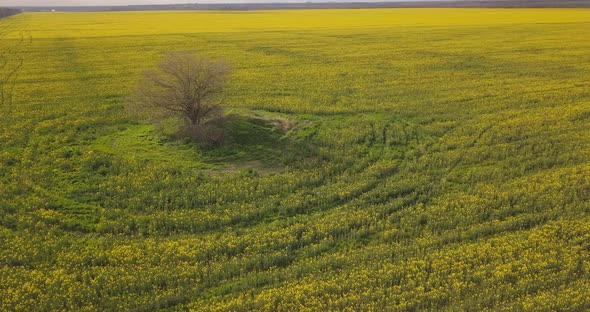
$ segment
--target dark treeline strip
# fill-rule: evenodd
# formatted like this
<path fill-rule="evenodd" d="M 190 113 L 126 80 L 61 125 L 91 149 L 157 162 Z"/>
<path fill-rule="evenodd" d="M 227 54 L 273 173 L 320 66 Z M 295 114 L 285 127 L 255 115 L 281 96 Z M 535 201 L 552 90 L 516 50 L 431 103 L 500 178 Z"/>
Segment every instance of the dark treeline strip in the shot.
<path fill-rule="evenodd" d="M 14 8 L 0 8 L 0 18 L 4 18 L 22 13 L 22 10 Z"/>
<path fill-rule="evenodd" d="M 491 0 L 484 0 L 482 1 L 411 1 L 389 2 L 327 2 L 283 3 L 202 3 L 155 5 L 104 6 L 78 6 L 56 7 L 22 7 L 26 11 L 70 11 L 74 12 L 97 11 L 139 11 L 162 10 L 234 10 L 239 11 L 262 10 L 307 9 L 342 9 L 397 8 L 586 8 L 590 7 L 590 2 L 581 0 L 565 0 L 561 1 L 551 0 L 529 0 L 513 1 Z"/>

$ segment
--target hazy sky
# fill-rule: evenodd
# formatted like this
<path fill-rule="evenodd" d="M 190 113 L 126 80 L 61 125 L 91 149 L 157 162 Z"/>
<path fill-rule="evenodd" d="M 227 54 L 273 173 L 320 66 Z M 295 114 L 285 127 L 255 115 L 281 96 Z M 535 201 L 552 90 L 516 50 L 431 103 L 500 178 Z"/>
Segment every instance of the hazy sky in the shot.
<path fill-rule="evenodd" d="M 122 0 L 0 0 L 0 6 L 72 6 L 95 5 L 122 5 L 145 4 L 163 4 L 186 3 L 225 3 L 230 2 L 235 3 L 246 2 L 244 3 L 267 2 L 305 2 L 308 0 L 199 0 Z M 318 2 L 338 1 L 336 0 L 314 0 Z M 357 1 L 364 1 L 362 0 L 354 0 Z"/>
<path fill-rule="evenodd" d="M 70 6 L 93 5 L 119 5 L 142 4 L 167 4 L 180 3 L 197 2 L 199 1 L 175 0 L 0 0 L 0 6 L 4 5 L 9 6 Z M 200 1 L 203 2 L 228 2 L 226 1 Z"/>
<path fill-rule="evenodd" d="M 95 5 L 122 5 L 145 4 L 163 4 L 186 3 L 225 3 L 229 2 L 234 3 L 277 2 L 305 2 L 309 0 L 0 0 L 0 6 L 72 6 Z M 358 2 L 367 1 L 384 1 L 382 0 L 315 0 L 315 2 L 325 2 L 334 1 L 341 2 L 360 1 Z M 412 0 L 402 0 L 405 1 L 414 1 Z M 395 1 L 403 1 L 401 0 L 392 0 Z"/>

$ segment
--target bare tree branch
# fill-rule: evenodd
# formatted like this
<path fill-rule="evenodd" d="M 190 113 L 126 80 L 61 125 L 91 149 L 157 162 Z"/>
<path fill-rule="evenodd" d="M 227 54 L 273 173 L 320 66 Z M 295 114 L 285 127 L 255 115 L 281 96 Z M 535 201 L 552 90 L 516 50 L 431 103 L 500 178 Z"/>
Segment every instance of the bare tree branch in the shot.
<path fill-rule="evenodd" d="M 135 91 L 128 99 L 127 108 L 144 119 L 157 122 L 170 117 L 178 117 L 185 120 L 187 128 L 199 130 L 207 123 L 221 117 L 223 113 L 220 96 L 223 92 L 229 72 L 229 68 L 224 62 L 214 61 L 206 57 L 200 57 L 188 52 L 170 52 L 164 57 L 155 70 L 146 71 L 143 78 L 138 84 Z"/>

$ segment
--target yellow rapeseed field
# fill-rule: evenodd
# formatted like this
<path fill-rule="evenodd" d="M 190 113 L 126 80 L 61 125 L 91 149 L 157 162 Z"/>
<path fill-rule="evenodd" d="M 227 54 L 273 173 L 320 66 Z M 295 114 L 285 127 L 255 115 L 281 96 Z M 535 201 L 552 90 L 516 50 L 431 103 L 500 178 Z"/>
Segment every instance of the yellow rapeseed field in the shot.
<path fill-rule="evenodd" d="M 0 311 L 123 311 L 127 310 L 268 311 L 584 311 L 590 309 L 590 21 L 590 9 L 370 9 L 212 12 L 25 13 L 2 20 L 0 45 L 7 46 L 26 36 L 20 53 L 25 62 L 14 87 L 14 102 L 0 107 Z M 225 102 L 229 116 L 227 143 L 209 150 L 168 136 L 165 128 L 139 123 L 124 110 L 125 100 L 143 71 L 153 66 L 166 52 L 188 50 L 228 61 L 233 69 Z"/>
<path fill-rule="evenodd" d="M 472 26 L 491 27 L 503 25 L 556 24 L 586 23 L 590 17 L 590 11 L 582 9 L 531 9 L 517 10 L 495 9 L 362 9 L 351 10 L 299 10 L 232 12 L 182 11 L 172 11 L 164 12 L 152 11 L 93 13 L 61 13 L 57 12 L 28 14 L 17 17 L 16 26 L 35 31 L 36 38 L 106 37 L 115 36 L 181 34 L 241 32 L 262 31 L 266 32 L 303 30 L 310 31 L 315 30 L 366 29 L 400 27 L 433 27 Z"/>

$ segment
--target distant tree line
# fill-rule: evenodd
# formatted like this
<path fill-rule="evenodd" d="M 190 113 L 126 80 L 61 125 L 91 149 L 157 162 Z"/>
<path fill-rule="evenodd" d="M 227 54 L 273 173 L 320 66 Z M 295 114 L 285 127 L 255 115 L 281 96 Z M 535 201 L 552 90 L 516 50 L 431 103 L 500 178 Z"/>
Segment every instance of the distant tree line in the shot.
<path fill-rule="evenodd" d="M 20 13 L 22 13 L 22 10 L 14 8 L 0 8 L 0 19 L 19 14 Z"/>

